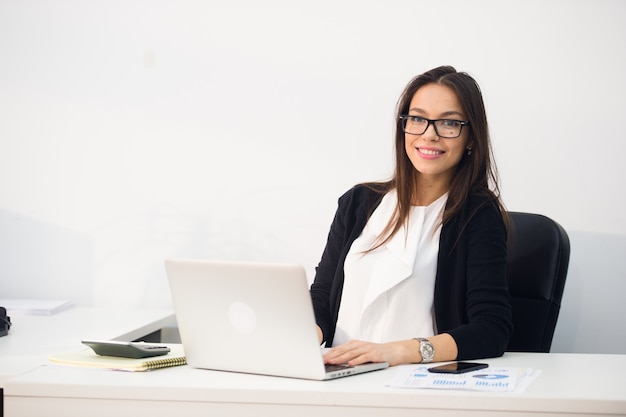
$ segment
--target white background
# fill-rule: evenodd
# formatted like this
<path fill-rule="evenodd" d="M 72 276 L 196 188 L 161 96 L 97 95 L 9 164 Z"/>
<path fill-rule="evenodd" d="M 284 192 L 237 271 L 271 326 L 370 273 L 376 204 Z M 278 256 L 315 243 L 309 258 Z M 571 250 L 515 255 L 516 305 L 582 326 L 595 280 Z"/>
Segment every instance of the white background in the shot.
<path fill-rule="evenodd" d="M 117 307 L 162 307 L 171 305 L 163 264 L 166 257 L 220 258 L 301 263 L 311 278 L 320 257 L 339 195 L 359 181 L 386 179 L 391 175 L 394 107 L 403 87 L 414 75 L 447 63 L 474 76 L 483 88 L 505 203 L 510 210 L 540 213 L 555 219 L 569 232 L 572 248 L 569 276 L 552 351 L 626 353 L 625 315 L 626 223 L 623 217 L 626 137 L 626 2 L 615 0 L 434 1 L 414 0 L 257 1 L 131 0 L 0 0 L 0 297 L 67 297 L 78 304 Z"/>

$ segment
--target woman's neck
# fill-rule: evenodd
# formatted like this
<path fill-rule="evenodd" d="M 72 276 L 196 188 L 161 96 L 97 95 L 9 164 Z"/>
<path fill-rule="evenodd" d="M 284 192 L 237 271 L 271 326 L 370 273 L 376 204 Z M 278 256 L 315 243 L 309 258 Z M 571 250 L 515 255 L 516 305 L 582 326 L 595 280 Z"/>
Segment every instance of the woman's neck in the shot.
<path fill-rule="evenodd" d="M 422 178 L 418 177 L 418 178 L 411 204 L 417 206 L 428 206 L 445 194 L 449 189 L 450 182 L 446 179 Z"/>

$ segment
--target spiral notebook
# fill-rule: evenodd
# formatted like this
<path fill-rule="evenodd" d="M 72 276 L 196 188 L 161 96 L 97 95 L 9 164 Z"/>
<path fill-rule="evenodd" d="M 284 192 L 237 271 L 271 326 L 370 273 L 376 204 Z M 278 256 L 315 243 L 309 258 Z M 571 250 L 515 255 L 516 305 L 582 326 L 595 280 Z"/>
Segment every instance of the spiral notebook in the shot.
<path fill-rule="evenodd" d="M 50 356 L 49 361 L 55 364 L 89 367 L 116 370 L 135 372 L 142 372 L 162 368 L 182 365 L 186 365 L 186 358 L 181 344 L 167 344 L 171 349 L 168 354 L 161 356 L 139 359 L 97 355 L 93 350 L 88 348 L 80 351 L 59 354 Z"/>

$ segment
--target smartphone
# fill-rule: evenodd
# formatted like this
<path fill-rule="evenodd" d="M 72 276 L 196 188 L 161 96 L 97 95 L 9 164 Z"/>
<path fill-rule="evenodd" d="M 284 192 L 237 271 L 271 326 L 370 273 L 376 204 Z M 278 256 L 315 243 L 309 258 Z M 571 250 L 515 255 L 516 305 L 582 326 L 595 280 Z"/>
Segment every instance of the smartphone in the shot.
<path fill-rule="evenodd" d="M 136 358 L 134 359 L 165 355 L 170 352 L 170 348 L 164 345 L 152 343 L 138 342 L 108 341 L 92 340 L 82 340 L 82 343 L 93 349 L 96 354 L 103 356 L 110 356 L 130 358 Z"/>
<path fill-rule="evenodd" d="M 454 362 L 449 364 L 441 365 L 429 368 L 428 371 L 434 373 L 440 373 L 459 374 L 487 368 L 488 364 L 484 363 L 464 362 Z"/>

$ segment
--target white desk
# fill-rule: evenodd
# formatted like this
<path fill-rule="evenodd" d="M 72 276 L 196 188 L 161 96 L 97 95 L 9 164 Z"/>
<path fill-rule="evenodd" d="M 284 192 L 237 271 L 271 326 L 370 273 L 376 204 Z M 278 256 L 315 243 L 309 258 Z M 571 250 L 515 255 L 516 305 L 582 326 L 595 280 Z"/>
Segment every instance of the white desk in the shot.
<path fill-rule="evenodd" d="M 131 341 L 149 334 L 173 323 L 175 319 L 174 313 L 172 309 L 143 310 L 104 309 L 76 307 L 50 316 L 41 316 L 11 313 L 12 326 L 8 335 L 0 338 L 0 388 L 2 388 L 8 378 L 28 371 L 48 362 L 48 356 L 53 353 L 82 349 L 81 339 L 89 338 Z"/>
<path fill-rule="evenodd" d="M 501 358 L 487 360 L 492 366 L 533 368 L 544 371 L 523 394 L 388 388 L 385 384 L 395 372 L 395 368 L 331 381 L 320 382 L 192 369 L 188 365 L 142 373 L 129 373 L 73 367 L 44 366 L 5 382 L 5 410 L 8 417 L 34 416 L 38 415 L 70 417 L 126 415 L 149 415 L 153 417 L 192 416 L 270 416 L 274 417 L 337 416 L 458 416 L 462 415 L 483 416 L 605 416 L 626 415 L 626 355 L 534 354 L 510 353 Z"/>

